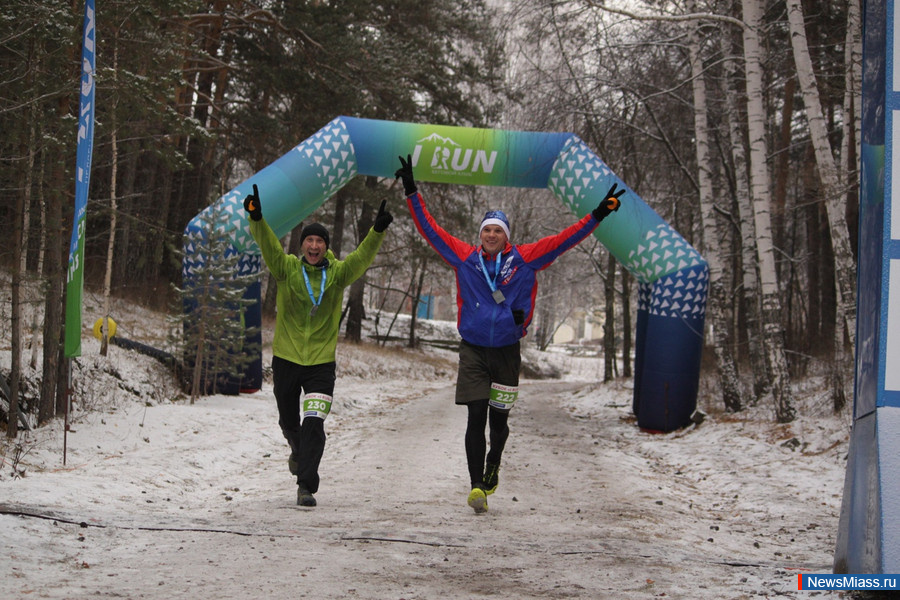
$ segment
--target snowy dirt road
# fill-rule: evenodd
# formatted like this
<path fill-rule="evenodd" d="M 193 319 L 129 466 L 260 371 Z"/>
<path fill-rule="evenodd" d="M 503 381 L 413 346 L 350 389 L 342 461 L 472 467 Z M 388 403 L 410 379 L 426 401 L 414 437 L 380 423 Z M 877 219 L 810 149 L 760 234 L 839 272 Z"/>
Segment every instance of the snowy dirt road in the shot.
<path fill-rule="evenodd" d="M 120 408 L 85 419 L 68 436 L 68 463 L 0 483 L 0 598 L 216 599 L 295 598 L 375 599 L 672 598 L 713 599 L 809 596 L 796 590 L 797 572 L 830 573 L 843 473 L 839 447 L 804 455 L 741 433 L 739 424 L 708 423 L 686 432 L 661 436 L 642 434 L 626 416 L 627 389 L 588 412 L 572 407 L 598 391 L 596 384 L 525 381 L 514 413 L 499 486 L 486 514 L 476 515 L 465 503 L 468 487 L 463 449 L 464 409 L 453 404 L 453 382 L 435 381 L 413 387 L 409 381 L 340 384 L 335 400 L 378 394 L 378 403 L 337 408 L 326 425 L 329 433 L 316 509 L 298 508 L 270 389 L 242 397 L 215 396 L 198 402 Z M 843 597 L 836 593 L 817 593 L 818 598 Z"/>

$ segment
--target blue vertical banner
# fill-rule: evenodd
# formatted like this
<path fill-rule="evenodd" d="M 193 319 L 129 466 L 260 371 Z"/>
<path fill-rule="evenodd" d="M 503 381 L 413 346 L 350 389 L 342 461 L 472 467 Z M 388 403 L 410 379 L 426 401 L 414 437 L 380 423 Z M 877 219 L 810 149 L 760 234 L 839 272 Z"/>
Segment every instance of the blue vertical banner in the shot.
<path fill-rule="evenodd" d="M 91 167 L 94 130 L 94 109 L 96 54 L 95 12 L 94 0 L 85 0 L 85 7 L 83 31 L 82 64 L 76 159 L 75 209 L 68 262 L 66 290 L 65 343 L 65 356 L 69 358 L 81 355 L 82 300 L 83 291 L 85 223 Z"/>

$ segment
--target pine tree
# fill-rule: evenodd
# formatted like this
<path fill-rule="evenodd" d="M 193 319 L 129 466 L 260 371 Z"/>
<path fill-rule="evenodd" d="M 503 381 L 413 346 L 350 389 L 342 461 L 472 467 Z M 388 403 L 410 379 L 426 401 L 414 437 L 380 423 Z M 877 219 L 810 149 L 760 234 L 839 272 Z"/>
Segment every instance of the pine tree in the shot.
<path fill-rule="evenodd" d="M 245 324 L 244 313 L 257 299 L 247 297 L 246 291 L 258 278 L 258 268 L 247 264 L 248 257 L 235 249 L 228 234 L 218 225 L 225 220 L 223 203 L 216 203 L 197 216 L 189 227 L 184 240 L 185 253 L 192 259 L 184 265 L 182 289 L 176 289 L 183 308 L 182 336 L 177 345 L 183 358 L 183 379 L 192 401 L 204 393 L 233 392 L 240 388 L 242 373 L 260 351 L 259 345 L 246 342 L 259 328 L 248 329 Z"/>

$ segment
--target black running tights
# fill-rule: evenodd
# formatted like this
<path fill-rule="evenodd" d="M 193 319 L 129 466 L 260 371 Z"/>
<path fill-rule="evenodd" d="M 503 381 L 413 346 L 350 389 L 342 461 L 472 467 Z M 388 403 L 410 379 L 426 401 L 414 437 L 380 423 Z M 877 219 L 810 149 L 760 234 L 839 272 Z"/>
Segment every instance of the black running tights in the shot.
<path fill-rule="evenodd" d="M 500 464 L 502 453 L 509 435 L 508 419 L 509 411 L 503 411 L 493 408 L 489 408 L 488 399 L 467 402 L 468 412 L 468 419 L 465 437 L 465 444 L 469 474 L 473 488 L 482 483 L 486 462 L 493 464 Z M 485 430 L 489 420 L 490 451 L 488 453 L 485 435 Z"/>

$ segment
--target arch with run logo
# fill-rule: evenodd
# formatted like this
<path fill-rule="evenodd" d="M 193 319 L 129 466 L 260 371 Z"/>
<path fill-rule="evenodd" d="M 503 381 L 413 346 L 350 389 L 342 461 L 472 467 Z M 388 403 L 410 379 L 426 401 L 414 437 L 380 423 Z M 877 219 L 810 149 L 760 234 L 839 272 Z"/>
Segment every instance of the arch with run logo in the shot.
<path fill-rule="evenodd" d="M 202 255 L 194 249 L 205 236 L 204 225 L 215 207 L 218 226 L 229 234 L 235 252 L 241 255 L 238 267 L 242 273 L 258 272 L 262 263 L 241 203 L 255 183 L 264 192 L 266 221 L 281 238 L 357 175 L 393 178 L 399 155 L 412 154 L 417 181 L 526 188 L 547 188 L 580 218 L 596 207 L 613 182 L 628 189 L 627 202 L 595 230 L 594 235 L 639 282 L 633 406 L 640 428 L 667 432 L 687 425 L 696 406 L 708 284 L 708 266 L 700 254 L 622 181 L 574 134 L 496 130 L 385 121 L 340 116 L 220 198 L 215 205 L 193 218 L 185 230 L 183 277 L 188 282 Z M 261 355 L 255 359 L 236 388 L 258 389 L 262 381 Z M 258 302 L 244 318 L 248 327 L 260 324 L 259 304 L 260 284 L 250 285 L 244 297 Z"/>

